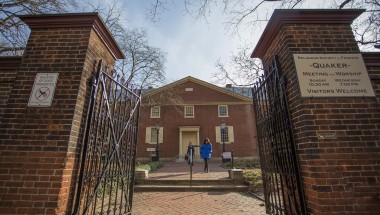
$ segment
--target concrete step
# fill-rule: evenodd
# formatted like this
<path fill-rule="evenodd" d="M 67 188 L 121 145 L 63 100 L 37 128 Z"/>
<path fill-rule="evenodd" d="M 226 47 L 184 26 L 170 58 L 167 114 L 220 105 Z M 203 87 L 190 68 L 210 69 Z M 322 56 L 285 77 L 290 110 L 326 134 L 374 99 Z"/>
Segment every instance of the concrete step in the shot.
<path fill-rule="evenodd" d="M 135 185 L 134 187 L 134 191 L 137 192 L 208 192 L 212 191 L 237 192 L 244 192 L 248 190 L 248 186 L 246 185 L 191 185 L 193 186 L 187 185 L 149 185 L 146 184 L 142 185 Z"/>
<path fill-rule="evenodd" d="M 165 179 L 144 179 L 136 180 L 134 188 L 135 192 L 184 192 L 191 191 L 202 192 L 217 191 L 240 192 L 247 191 L 248 187 L 243 180 L 231 179 L 225 178 L 227 179 L 220 179 L 210 180 L 202 179 L 192 180 L 190 185 L 190 180 L 180 179 L 171 180 Z"/>
<path fill-rule="evenodd" d="M 174 180 L 170 179 L 167 180 L 163 179 L 149 179 L 141 180 L 143 179 L 138 179 L 135 184 L 140 185 L 189 185 L 190 183 L 190 179 L 178 179 Z M 226 179 L 205 180 L 201 180 L 197 179 L 198 180 L 192 180 L 192 185 L 239 185 L 244 184 L 244 180 L 235 180 L 226 178 Z"/>

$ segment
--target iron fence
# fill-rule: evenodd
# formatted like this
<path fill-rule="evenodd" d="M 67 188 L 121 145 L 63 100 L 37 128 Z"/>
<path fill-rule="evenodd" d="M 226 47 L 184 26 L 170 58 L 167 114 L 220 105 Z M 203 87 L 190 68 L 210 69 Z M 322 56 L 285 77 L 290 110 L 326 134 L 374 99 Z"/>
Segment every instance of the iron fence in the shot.
<path fill-rule="evenodd" d="M 261 165 L 263 181 L 266 212 L 270 214 L 307 214 L 306 209 L 306 204 L 301 179 L 296 148 L 293 136 L 293 133 L 288 106 L 286 91 L 286 80 L 281 74 L 277 55 L 265 71 L 264 75 L 260 77 L 253 89 L 253 100 L 255 109 L 259 148 L 260 161 Z"/>
<path fill-rule="evenodd" d="M 92 90 L 88 108 L 87 121 L 81 155 L 81 161 L 79 177 L 74 205 L 73 214 L 131 214 L 133 193 L 135 160 L 138 126 L 138 117 L 141 98 L 141 90 L 134 87 L 118 76 L 116 72 L 108 70 L 100 61 L 98 68 L 97 76 L 92 79 Z"/>

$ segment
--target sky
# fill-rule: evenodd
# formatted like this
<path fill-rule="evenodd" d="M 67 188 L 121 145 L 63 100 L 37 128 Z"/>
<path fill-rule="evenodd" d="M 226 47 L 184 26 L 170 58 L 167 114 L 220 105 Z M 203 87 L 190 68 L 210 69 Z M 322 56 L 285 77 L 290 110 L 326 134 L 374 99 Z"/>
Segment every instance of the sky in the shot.
<path fill-rule="evenodd" d="M 150 45 L 160 49 L 167 53 L 166 72 L 167 84 L 189 76 L 191 76 L 210 83 L 217 84 L 216 80 L 212 78 L 212 74 L 218 72 L 216 65 L 217 61 L 228 63 L 231 55 L 238 52 L 239 47 L 248 46 L 249 49 L 253 51 L 265 28 L 268 20 L 273 12 L 274 8 L 278 8 L 281 2 L 266 2 L 261 5 L 257 19 L 261 20 L 261 24 L 250 27 L 242 26 L 239 31 L 239 35 L 234 34 L 226 29 L 225 23 L 228 19 L 222 12 L 222 3 L 218 4 L 219 8 L 214 5 L 212 7 L 212 12 L 206 21 L 202 19 L 198 21 L 185 12 L 184 0 L 167 0 L 169 3 L 168 9 L 161 14 L 158 22 L 154 23 L 147 18 L 147 12 L 154 0 L 124 0 L 125 18 L 125 22 L 128 28 L 144 28 L 147 32 Z M 304 0 L 296 7 L 309 8 L 337 8 L 333 5 L 334 0 Z M 261 2 L 257 0 L 251 1 L 236 1 L 238 5 L 244 2 L 251 4 Z M 104 1 L 113 1 L 111 0 L 101 0 Z M 243 5 L 242 8 L 246 9 Z"/>
<path fill-rule="evenodd" d="M 196 20 L 184 11 L 183 0 L 175 1 L 176 5 L 170 7 L 170 10 L 164 12 L 160 17 L 160 21 L 154 23 L 146 18 L 147 8 L 149 8 L 150 1 L 133 1 L 126 1 L 125 5 L 126 9 L 126 18 L 128 27 L 142 27 L 146 29 L 149 37 L 150 44 L 155 47 L 160 48 L 167 53 L 166 72 L 166 76 L 168 83 L 190 76 L 212 83 L 213 81 L 211 77 L 213 73 L 217 72 L 215 65 L 218 60 L 228 61 L 229 57 L 236 48 L 248 41 L 256 41 L 260 38 L 249 33 L 238 35 L 233 35 L 225 29 L 224 20 L 221 11 L 215 10 L 207 20 Z"/>

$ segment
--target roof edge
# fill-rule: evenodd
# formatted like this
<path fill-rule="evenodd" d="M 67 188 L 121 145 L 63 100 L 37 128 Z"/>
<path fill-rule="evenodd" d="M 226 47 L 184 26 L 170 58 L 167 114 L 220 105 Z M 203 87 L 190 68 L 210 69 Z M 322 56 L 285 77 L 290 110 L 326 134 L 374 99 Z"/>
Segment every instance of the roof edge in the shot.
<path fill-rule="evenodd" d="M 201 85 L 218 91 L 224 93 L 242 100 L 248 102 L 252 102 L 252 99 L 246 97 L 234 92 L 227 90 L 223 88 L 209 83 L 193 77 L 191 76 L 189 76 L 182 79 L 176 81 L 164 86 L 153 90 L 149 92 L 142 96 L 150 96 L 154 94 L 158 93 L 167 89 L 171 87 L 176 86 L 183 83 L 188 81 L 192 81 Z"/>

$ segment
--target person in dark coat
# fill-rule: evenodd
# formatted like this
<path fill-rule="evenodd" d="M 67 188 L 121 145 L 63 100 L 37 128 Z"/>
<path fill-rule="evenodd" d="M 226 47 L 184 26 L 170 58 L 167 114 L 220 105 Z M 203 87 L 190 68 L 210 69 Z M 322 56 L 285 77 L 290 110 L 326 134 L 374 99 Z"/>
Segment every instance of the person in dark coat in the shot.
<path fill-rule="evenodd" d="M 200 152 L 201 156 L 204 160 L 205 164 L 204 169 L 205 172 L 209 172 L 208 164 L 208 160 L 211 158 L 212 150 L 212 144 L 211 144 L 209 139 L 207 138 L 206 138 L 203 143 L 200 147 Z"/>
<path fill-rule="evenodd" d="M 188 163 L 189 165 L 193 165 L 193 160 L 195 151 L 194 146 L 194 144 L 193 146 L 191 141 L 190 140 L 188 147 L 187 154 L 186 154 L 188 157 Z"/>

